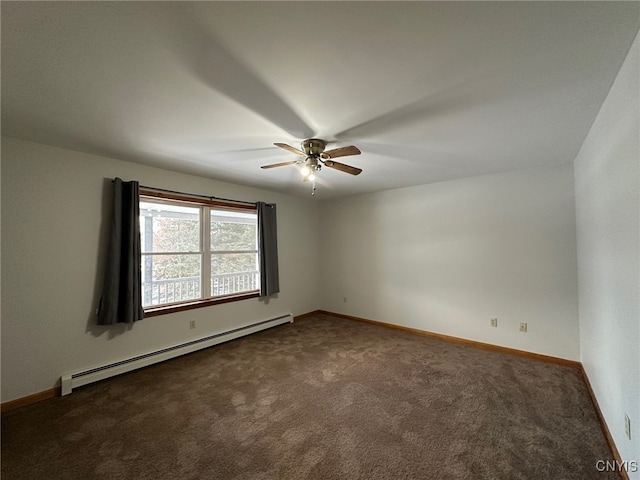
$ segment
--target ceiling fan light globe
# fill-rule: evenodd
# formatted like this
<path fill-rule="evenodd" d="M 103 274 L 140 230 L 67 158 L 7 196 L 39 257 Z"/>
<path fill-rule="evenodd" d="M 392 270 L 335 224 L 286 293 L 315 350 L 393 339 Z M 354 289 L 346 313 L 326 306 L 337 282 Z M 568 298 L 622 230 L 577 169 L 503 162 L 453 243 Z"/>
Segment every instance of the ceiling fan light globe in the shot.
<path fill-rule="evenodd" d="M 307 180 L 314 181 L 316 177 L 315 174 L 311 173 L 310 173 L 307 178 L 309 179 Z"/>

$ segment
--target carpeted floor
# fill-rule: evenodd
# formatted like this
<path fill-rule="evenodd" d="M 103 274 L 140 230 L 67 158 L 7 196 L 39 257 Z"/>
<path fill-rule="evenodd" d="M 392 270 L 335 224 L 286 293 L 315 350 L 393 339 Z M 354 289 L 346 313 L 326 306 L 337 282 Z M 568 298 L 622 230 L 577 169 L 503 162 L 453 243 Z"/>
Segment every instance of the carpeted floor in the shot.
<path fill-rule="evenodd" d="M 595 461 L 612 459 L 582 378 L 576 369 L 464 346 L 372 325 L 319 315 L 76 390 L 73 394 L 6 413 L 2 418 L 2 479 L 224 479 L 439 479 L 554 479 L 615 479 L 617 474 L 597 472 Z"/>

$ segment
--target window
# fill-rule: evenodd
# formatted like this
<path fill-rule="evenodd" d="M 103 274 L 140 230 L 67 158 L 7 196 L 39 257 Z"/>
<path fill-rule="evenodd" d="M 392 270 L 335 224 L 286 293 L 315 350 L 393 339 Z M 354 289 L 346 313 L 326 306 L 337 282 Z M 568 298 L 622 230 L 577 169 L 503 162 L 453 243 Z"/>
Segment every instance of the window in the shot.
<path fill-rule="evenodd" d="M 259 270 L 257 240 L 257 214 L 255 206 L 236 205 L 219 202 L 199 201 L 146 195 L 141 191 L 140 204 L 140 221 L 142 256 L 142 287 L 144 312 L 173 311 L 250 297 L 258 296 L 260 275 Z"/>

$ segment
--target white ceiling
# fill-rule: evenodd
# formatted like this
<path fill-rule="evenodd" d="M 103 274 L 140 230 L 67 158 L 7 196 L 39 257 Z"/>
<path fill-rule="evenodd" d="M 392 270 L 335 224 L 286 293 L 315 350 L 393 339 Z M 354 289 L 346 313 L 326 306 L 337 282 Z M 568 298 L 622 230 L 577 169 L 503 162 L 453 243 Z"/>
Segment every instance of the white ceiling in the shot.
<path fill-rule="evenodd" d="M 334 142 L 328 148 L 356 144 L 363 155 L 339 159 L 364 170 L 358 177 L 326 168 L 319 173 L 318 199 L 573 161 L 639 29 L 640 4 L 636 2 L 39 2 L 2 2 L 2 131 L 4 135 L 303 196 L 311 194 L 295 166 L 263 170 L 260 165 L 293 160 L 297 157 L 271 145 L 279 141 L 298 147 L 303 138 L 318 137 Z"/>

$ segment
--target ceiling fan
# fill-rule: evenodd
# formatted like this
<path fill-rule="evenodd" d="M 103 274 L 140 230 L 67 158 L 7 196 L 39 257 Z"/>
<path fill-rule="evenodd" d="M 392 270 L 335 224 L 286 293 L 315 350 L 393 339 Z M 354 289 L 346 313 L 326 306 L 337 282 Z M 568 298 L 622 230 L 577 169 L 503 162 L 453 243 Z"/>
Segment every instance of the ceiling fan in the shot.
<path fill-rule="evenodd" d="M 359 175 L 362 171 L 362 169 L 338 162 L 334 161 L 334 158 L 361 154 L 361 152 L 356 146 L 347 146 L 325 151 L 327 141 L 320 139 L 306 139 L 301 142 L 302 150 L 296 148 L 284 143 L 274 143 L 274 145 L 303 157 L 297 160 L 265 165 L 260 168 L 267 169 L 290 165 L 302 165 L 303 181 L 314 181 L 312 195 L 315 195 L 315 184 L 316 172 L 320 171 L 323 165 L 352 175 Z"/>

